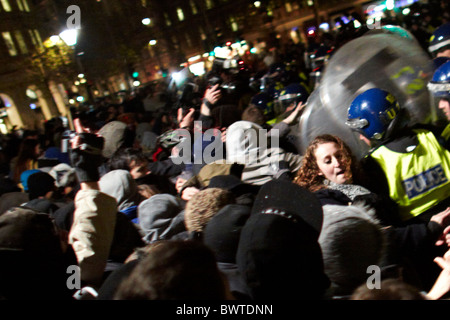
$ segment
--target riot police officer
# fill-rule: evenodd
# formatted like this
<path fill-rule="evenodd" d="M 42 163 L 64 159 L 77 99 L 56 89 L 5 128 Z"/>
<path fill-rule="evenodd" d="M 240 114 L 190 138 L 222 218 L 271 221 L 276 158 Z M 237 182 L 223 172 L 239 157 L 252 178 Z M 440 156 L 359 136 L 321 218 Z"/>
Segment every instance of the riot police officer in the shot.
<path fill-rule="evenodd" d="M 368 156 L 363 161 L 365 171 L 370 177 L 368 188 L 375 193 L 387 195 L 397 204 L 399 216 L 403 222 L 412 223 L 418 221 L 428 221 L 431 215 L 441 211 L 449 205 L 450 199 L 450 152 L 441 145 L 433 132 L 419 127 L 408 127 L 405 114 L 394 96 L 387 91 L 377 88 L 372 88 L 358 95 L 351 104 L 348 110 L 346 124 L 360 134 L 360 138 L 371 147 Z"/>

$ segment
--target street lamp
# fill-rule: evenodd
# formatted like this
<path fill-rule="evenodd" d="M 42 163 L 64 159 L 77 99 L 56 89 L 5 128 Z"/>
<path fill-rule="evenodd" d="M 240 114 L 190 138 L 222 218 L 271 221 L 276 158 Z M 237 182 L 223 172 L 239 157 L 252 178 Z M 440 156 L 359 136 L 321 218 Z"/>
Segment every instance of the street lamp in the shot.
<path fill-rule="evenodd" d="M 76 29 L 69 29 L 62 31 L 59 35 L 59 37 L 69 46 L 75 46 L 77 42 L 78 32 L 78 30 Z"/>

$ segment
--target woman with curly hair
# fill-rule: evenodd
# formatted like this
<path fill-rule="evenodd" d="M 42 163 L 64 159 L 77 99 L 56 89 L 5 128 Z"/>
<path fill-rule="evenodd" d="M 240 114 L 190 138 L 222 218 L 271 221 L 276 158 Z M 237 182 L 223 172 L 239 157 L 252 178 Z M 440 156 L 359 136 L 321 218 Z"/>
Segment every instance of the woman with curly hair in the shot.
<path fill-rule="evenodd" d="M 323 205 L 349 205 L 357 202 L 365 204 L 375 209 L 380 220 L 390 225 L 399 223 L 395 203 L 387 199 L 382 198 L 361 185 L 364 179 L 364 175 L 360 168 L 359 164 L 349 148 L 344 141 L 337 136 L 328 134 L 317 136 L 318 137 L 311 141 L 305 153 L 302 164 L 295 177 L 293 182 L 310 191 L 315 193 L 318 197 Z"/>

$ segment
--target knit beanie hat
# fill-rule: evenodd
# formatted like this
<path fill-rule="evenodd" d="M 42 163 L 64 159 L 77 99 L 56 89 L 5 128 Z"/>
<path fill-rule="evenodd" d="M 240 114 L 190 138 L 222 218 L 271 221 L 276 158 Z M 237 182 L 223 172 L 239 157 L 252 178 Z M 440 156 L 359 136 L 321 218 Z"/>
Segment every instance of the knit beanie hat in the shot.
<path fill-rule="evenodd" d="M 324 216 L 324 221 L 319 240 L 323 255 L 325 271 L 327 275 L 340 294 L 349 294 L 360 285 L 366 281 L 367 277 L 367 268 L 371 265 L 379 265 L 383 258 L 385 242 L 385 236 L 378 221 L 373 218 L 374 212 L 362 206 L 356 205 L 349 206 L 329 205 L 323 206 Z"/>
<path fill-rule="evenodd" d="M 45 172 L 38 172 L 29 176 L 28 181 L 28 191 L 30 196 L 30 200 L 46 195 L 49 191 L 53 191 L 56 189 L 55 180 L 51 175 Z"/>
<path fill-rule="evenodd" d="M 213 216 L 204 229 L 203 242 L 214 252 L 218 262 L 232 263 L 236 263 L 236 255 L 241 231 L 247 220 L 250 216 L 250 207 L 244 205 L 230 204 L 222 208 L 217 214 Z"/>
<path fill-rule="evenodd" d="M 311 299 L 322 299 L 330 283 L 324 272 L 321 250 L 317 240 L 322 222 L 322 208 L 319 201 L 314 194 L 289 181 L 273 180 L 262 186 L 255 200 L 251 215 L 244 226 L 241 232 L 236 259 L 239 270 L 248 287 L 251 298 L 255 300 L 268 299 L 292 300 Z"/>
<path fill-rule="evenodd" d="M 218 188 L 209 188 L 200 191 L 197 193 L 187 202 L 185 210 L 185 223 L 187 231 L 192 232 L 202 232 L 204 228 L 211 218 L 222 208 L 226 205 L 236 203 L 233 194 L 229 191 Z"/>

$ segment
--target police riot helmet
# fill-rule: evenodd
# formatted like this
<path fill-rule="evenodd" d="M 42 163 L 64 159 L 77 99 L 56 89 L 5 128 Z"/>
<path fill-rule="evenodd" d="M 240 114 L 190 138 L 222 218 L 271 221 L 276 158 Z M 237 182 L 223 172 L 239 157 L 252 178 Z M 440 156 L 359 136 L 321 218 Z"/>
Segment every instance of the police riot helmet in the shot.
<path fill-rule="evenodd" d="M 429 52 L 435 54 L 439 52 L 441 50 L 446 47 L 450 47 L 450 23 L 445 23 L 436 29 L 432 35 L 430 39 L 429 47 L 428 48 Z"/>
<path fill-rule="evenodd" d="M 377 88 L 372 88 L 358 95 L 353 101 L 348 109 L 346 125 L 372 140 L 382 141 L 386 139 L 391 135 L 396 122 L 398 121 L 400 110 L 399 104 L 395 97 L 387 91 Z"/>
<path fill-rule="evenodd" d="M 268 94 L 264 92 L 260 92 L 252 97 L 250 101 L 250 105 L 254 105 L 263 111 L 264 115 L 268 118 L 274 117 L 273 116 L 273 111 L 274 113 L 273 106 L 273 101 L 269 94 Z"/>
<path fill-rule="evenodd" d="M 438 68 L 435 71 L 431 80 L 428 85 L 428 88 L 432 95 L 436 97 L 450 97 L 450 61 L 447 61 Z"/>
<path fill-rule="evenodd" d="M 441 57 L 437 57 L 433 59 L 433 66 L 434 70 L 437 70 L 440 66 L 449 61 L 450 61 L 450 57 L 446 57 L 442 56 Z"/>
<path fill-rule="evenodd" d="M 299 102 L 305 103 L 310 95 L 307 90 L 302 84 L 298 83 L 291 83 L 284 88 L 280 93 L 280 95 L 277 100 L 277 105 L 280 113 L 284 112 L 293 102 L 296 106 Z"/>

